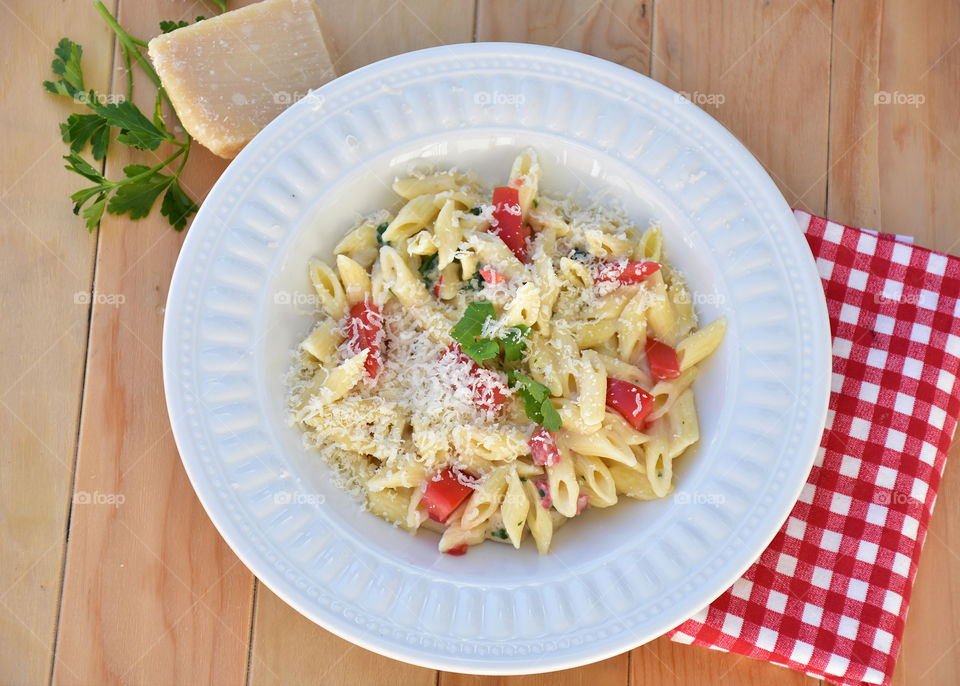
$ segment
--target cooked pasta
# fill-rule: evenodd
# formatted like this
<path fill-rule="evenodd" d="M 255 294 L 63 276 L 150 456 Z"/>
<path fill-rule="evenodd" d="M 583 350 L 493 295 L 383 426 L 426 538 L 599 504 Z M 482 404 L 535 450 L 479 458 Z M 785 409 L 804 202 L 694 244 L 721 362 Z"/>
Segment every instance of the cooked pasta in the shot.
<path fill-rule="evenodd" d="M 364 498 L 367 510 L 399 527 L 440 531 L 439 551 L 458 555 L 486 539 L 521 546 L 526 531 L 540 553 L 547 554 L 557 528 L 586 509 L 615 506 L 621 496 L 642 500 L 666 497 L 672 490 L 673 462 L 700 439 L 693 386 L 700 365 L 722 344 L 726 324 L 722 318 L 700 327 L 683 275 L 664 263 L 663 229 L 657 223 L 642 232 L 616 208 L 543 195 L 540 163 L 531 148 L 517 155 L 506 185 L 489 190 L 475 174 L 455 171 L 420 174 L 394 181 L 393 189 L 402 200 L 393 212 L 381 210 L 352 227 L 336 247 L 334 263 L 312 258 L 306 270 L 318 297 L 318 320 L 296 350 L 288 378 L 290 419 L 303 430 L 305 443 L 334 467 L 338 485 Z"/>

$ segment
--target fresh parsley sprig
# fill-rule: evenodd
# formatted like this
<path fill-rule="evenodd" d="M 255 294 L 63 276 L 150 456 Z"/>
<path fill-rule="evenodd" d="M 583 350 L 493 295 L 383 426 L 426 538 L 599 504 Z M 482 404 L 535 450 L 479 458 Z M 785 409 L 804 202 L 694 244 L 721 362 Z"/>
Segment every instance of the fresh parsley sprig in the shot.
<path fill-rule="evenodd" d="M 521 324 L 503 329 L 502 335 L 496 338 L 484 337 L 482 332 L 488 321 L 495 320 L 496 316 L 493 304 L 486 300 L 479 300 L 468 305 L 463 315 L 451 331 L 451 337 L 459 343 L 464 353 L 480 364 L 499 355 L 502 349 L 505 361 L 516 361 L 521 358 L 530 330 L 528 326 Z"/>
<path fill-rule="evenodd" d="M 74 213 L 82 216 L 89 231 L 97 226 L 105 211 L 115 215 L 129 215 L 132 220 L 147 217 L 159 197 L 163 195 L 160 211 L 174 229 L 183 230 L 189 217 L 198 210 L 198 206 L 182 187 L 180 177 L 190 153 L 192 138 L 187 134 L 181 141 L 166 126 L 162 113 L 162 100 L 169 100 L 153 67 L 143 53 L 148 43 L 127 33 L 99 0 L 94 6 L 116 35 L 126 70 L 126 97 L 100 94 L 85 86 L 82 68 L 82 47 L 65 37 L 59 41 L 51 67 L 56 80 L 43 81 L 43 87 L 53 94 L 68 97 L 87 108 L 88 112 L 71 114 L 60 127 L 63 140 L 70 146 L 65 167 L 93 184 L 73 193 Z M 94 161 L 105 160 L 114 128 L 118 131 L 114 141 L 141 151 L 155 151 L 164 143 L 174 146 L 174 152 L 154 166 L 136 164 L 123 168 L 124 178 L 110 181 L 81 155 L 89 148 Z M 132 61 L 140 65 L 158 90 L 151 118 L 147 116 L 131 101 L 133 89 Z M 180 28 L 173 22 L 163 22 L 162 31 Z M 164 173 L 168 166 L 180 160 L 173 173 Z M 226 1 L 214 1 L 224 10 Z"/>
<path fill-rule="evenodd" d="M 483 331 L 488 321 L 497 319 L 493 304 L 486 300 L 479 300 L 468 305 L 461 318 L 451 331 L 451 337 L 459 343 L 463 352 L 478 364 L 497 357 L 502 350 L 505 361 L 512 362 L 520 360 L 530 333 L 530 327 L 522 324 L 505 328 L 502 337 L 495 338 L 483 337 Z M 561 418 L 551 403 L 549 388 L 516 370 L 511 369 L 507 372 L 509 385 L 522 400 L 527 417 L 551 431 L 557 431 L 562 424 Z"/>
<path fill-rule="evenodd" d="M 550 401 L 550 392 L 546 386 L 515 370 L 508 370 L 508 384 L 522 400 L 527 417 L 550 431 L 557 431 L 562 425 L 561 417 Z"/>

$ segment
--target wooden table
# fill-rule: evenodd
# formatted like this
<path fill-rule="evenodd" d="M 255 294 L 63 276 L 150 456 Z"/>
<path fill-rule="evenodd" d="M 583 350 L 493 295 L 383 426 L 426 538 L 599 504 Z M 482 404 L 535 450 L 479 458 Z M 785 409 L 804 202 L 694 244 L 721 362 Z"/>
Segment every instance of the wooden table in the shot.
<path fill-rule="evenodd" d="M 110 216 L 90 235 L 71 213 L 68 194 L 80 186 L 76 177 L 63 171 L 57 125 L 71 110 L 65 102 L 41 91 L 57 39 L 66 34 L 83 45 L 87 84 L 105 92 L 123 77 L 111 34 L 87 1 L 0 0 L 0 32 L 4 47 L 2 129 L 6 138 L 0 176 L 2 299 L 0 394 L 0 683 L 268 684 L 539 684 L 564 685 L 806 683 L 814 680 L 770 664 L 659 640 L 599 664 L 561 673 L 520 678 L 484 678 L 436 672 L 391 661 L 349 644 L 304 619 L 256 581 L 215 532 L 185 477 L 168 424 L 161 380 L 160 340 L 166 291 L 182 239 L 157 213 L 138 223 Z M 403 51 L 445 43 L 501 40 L 557 45 L 611 59 L 687 93 L 742 140 L 766 167 L 792 205 L 844 222 L 916 236 L 919 245 L 960 252 L 960 88 L 960 5 L 932 0 L 775 0 L 738 2 L 589 0 L 319 0 L 328 18 L 328 37 L 340 74 Z M 957 683 L 960 665 L 960 471 L 949 467 L 922 558 L 895 680 L 896 685 Z M 215 12 L 207 0 L 112 0 L 107 3 L 133 35 L 152 37 L 159 21 Z M 185 185 L 202 198 L 226 164 L 201 150 L 190 161 Z M 116 145 L 106 161 L 108 176 L 117 176 L 130 157 Z M 880 91 L 913 96 L 913 104 L 874 104 Z M 114 504 L 82 504 L 74 495 L 113 494 Z M 136 100 L 148 106 L 151 91 L 143 85 Z"/>

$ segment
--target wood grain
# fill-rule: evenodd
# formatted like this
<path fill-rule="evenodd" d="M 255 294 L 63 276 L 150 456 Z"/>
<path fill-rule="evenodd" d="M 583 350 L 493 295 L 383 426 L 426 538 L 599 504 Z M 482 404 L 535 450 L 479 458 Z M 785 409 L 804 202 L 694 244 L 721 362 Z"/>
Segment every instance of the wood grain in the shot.
<path fill-rule="evenodd" d="M 628 681 L 628 655 L 625 653 L 603 661 L 570 670 L 523 676 L 510 676 L 500 677 L 467 675 L 445 672 L 441 672 L 438 686 L 574 686 L 625 685 Z"/>
<path fill-rule="evenodd" d="M 658 3 L 655 8 L 653 78 L 683 93 L 722 123 L 757 157 L 777 184 L 791 206 L 822 214 L 825 208 L 830 69 L 831 5 L 829 0 L 800 1 L 781 0 L 710 3 L 684 0 Z"/>
<path fill-rule="evenodd" d="M 635 2 L 628 0 L 611 0 L 600 2 L 593 0 L 575 0 L 559 3 L 552 0 L 535 0 L 525 3 L 518 3 L 513 0 L 479 0 L 477 12 L 477 41 L 524 42 L 559 47 L 583 52 L 607 59 L 645 74 L 649 74 L 651 2 Z"/>
<path fill-rule="evenodd" d="M 84 503 L 75 499 L 71 519 L 54 682 L 59 684 L 122 683 L 166 683 L 240 683 L 245 677 L 253 580 L 210 524 L 184 473 L 171 434 L 164 403 L 160 355 L 163 310 L 170 277 L 183 238 L 156 212 L 148 219 L 135 222 L 107 215 L 101 224 L 95 284 L 98 293 L 124 300 L 119 306 L 96 303 L 93 309 L 76 474 L 76 494 L 101 495 L 115 504 Z M 174 1 L 120 4 L 118 19 L 133 35 L 154 36 L 159 20 L 212 12 L 200 3 L 192 7 Z M 225 164 L 199 149 L 184 184 L 200 200 Z M 114 145 L 107 159 L 107 177 L 121 176 L 121 168 L 134 160 L 128 150 Z M 144 111 L 151 110 L 154 90 L 138 73 L 133 98 Z"/>
<path fill-rule="evenodd" d="M 434 684 L 437 672 L 403 664 L 356 647 L 306 620 L 262 585 L 258 584 L 253 637 L 250 649 L 250 684 L 292 684 L 320 682 L 327 684 L 352 684 L 360 675 L 378 684 Z M 377 0 L 361 3 L 351 0 L 324 0 L 320 5 L 325 17 L 324 25 L 325 35 L 338 75 L 391 55 L 442 44 L 469 42 L 473 36 L 474 5 L 472 0 Z"/>
<path fill-rule="evenodd" d="M 0 267 L 3 279 L 0 301 L 4 335 L 0 351 L 0 436 L 3 440 L 0 481 L 0 681 L 12 684 L 42 683 L 48 679 L 51 668 L 75 456 L 96 240 L 72 215 L 67 198 L 77 187 L 76 177 L 64 171 L 57 125 L 75 108 L 68 99 L 48 94 L 41 87 L 41 80 L 51 78 L 50 65 L 58 39 L 69 32 L 85 45 L 83 60 L 89 85 L 101 89 L 109 80 L 111 54 L 107 31 L 85 6 L 73 4 L 52 16 L 44 4 L 25 3 L 12 7 L 0 3 L 0 40 L 4 46 L 4 66 L 0 84 L 0 128 L 8 137 L 0 170 Z"/>
<path fill-rule="evenodd" d="M 369 653 L 315 626 L 253 580 L 211 527 L 184 474 L 166 420 L 159 356 L 164 300 L 182 238 L 158 215 L 136 222 L 107 217 L 98 234 L 87 235 L 65 199 L 79 183 L 63 170 L 56 126 L 72 107 L 40 90 L 57 40 L 67 34 L 83 44 L 85 73 L 90 84 L 105 91 L 111 78 L 113 38 L 86 0 L 48 4 L 0 1 L 0 36 L 9 48 L 0 85 L 2 131 L 17 133 L 0 170 L 1 266 L 5 277 L 0 303 L 5 325 L 0 353 L 0 436 L 6 439 L 0 479 L 0 682 L 15 683 L 442 684 L 446 686 L 815 683 L 814 679 L 765 663 L 658 639 L 625 655 L 579 669 L 526 677 L 475 677 L 416 668 Z M 474 39 L 531 42 L 578 50 L 616 61 L 695 97 L 760 159 L 791 204 L 844 222 L 916 235 L 920 244 L 960 253 L 960 131 L 955 124 L 960 105 L 960 7 L 932 0 L 782 0 L 705 3 L 692 0 L 528 0 L 320 0 L 328 42 L 340 74 L 399 52 Z M 960 501 L 948 495 L 960 489 L 960 473 L 948 466 L 920 565 L 894 685 L 957 683 L 960 669 Z M 120 19 L 133 33 L 147 37 L 156 33 L 157 21 L 214 14 L 207 1 L 121 0 Z M 185 184 L 200 199 L 226 165 L 199 149 L 190 161 Z M 881 92 L 924 97 L 921 104 L 874 104 Z M 108 159 L 107 174 L 116 176 L 130 158 L 117 146 Z M 137 102 L 148 107 L 152 88 L 138 87 Z M 954 445 L 949 462 L 960 459 L 960 444 Z M 83 301 L 95 286 L 93 307 Z"/>
<path fill-rule="evenodd" d="M 841 55 L 836 44 L 841 39 L 849 43 L 863 64 L 854 67 L 854 77 L 849 81 L 843 118 L 834 106 L 830 139 L 851 138 L 865 123 L 876 122 L 875 131 L 850 154 L 853 169 L 845 168 L 846 160 L 835 166 L 829 189 L 831 212 L 837 211 L 841 220 L 847 217 L 886 231 L 915 235 L 919 244 L 956 254 L 960 248 L 960 199 L 956 191 L 960 178 L 960 134 L 955 123 L 960 100 L 956 85 L 960 67 L 960 12 L 955 5 L 930 2 L 888 1 L 875 7 L 843 0 L 836 6 L 835 59 Z M 894 680 L 897 686 L 956 683 L 960 674 L 960 503 L 952 495 L 960 490 L 960 476 L 954 463 L 960 458 L 960 445 L 954 442 L 921 558 Z M 890 94 L 890 104 L 883 104 L 877 93 Z M 876 193 L 867 192 L 876 183 Z"/>
<path fill-rule="evenodd" d="M 328 632 L 297 613 L 263 585 L 258 584 L 257 609 L 249 685 L 258 686 L 316 683 L 326 686 L 352 686 L 363 682 L 386 686 L 435 686 L 436 672 L 395 661 L 365 650 Z"/>

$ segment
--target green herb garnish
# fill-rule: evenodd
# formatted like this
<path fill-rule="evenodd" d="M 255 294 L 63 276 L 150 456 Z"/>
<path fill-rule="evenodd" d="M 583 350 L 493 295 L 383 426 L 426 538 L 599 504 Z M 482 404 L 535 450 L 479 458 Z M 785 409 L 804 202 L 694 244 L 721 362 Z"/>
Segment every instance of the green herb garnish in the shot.
<path fill-rule="evenodd" d="M 433 253 L 422 260 L 418 270 L 424 282 L 428 289 L 432 288 L 438 276 L 438 253 Z"/>
<path fill-rule="evenodd" d="M 514 389 L 523 402 L 527 417 L 550 431 L 556 431 L 562 426 L 562 420 L 550 401 L 550 392 L 546 386 L 515 370 L 508 370 L 508 381 L 510 388 Z"/>
<path fill-rule="evenodd" d="M 492 537 L 501 539 L 502 540 L 507 540 L 508 536 L 505 528 L 501 527 L 501 528 L 497 529 L 491 533 Z"/>
<path fill-rule="evenodd" d="M 377 244 L 381 247 L 385 245 L 390 245 L 389 241 L 384 241 L 382 237 L 389 225 L 389 222 L 384 222 L 376 227 Z"/>
<path fill-rule="evenodd" d="M 182 20 L 178 21 L 162 20 L 158 23 L 162 33 L 169 33 L 177 29 L 191 25 L 188 21 Z M 195 18 L 195 23 L 205 20 L 204 16 L 200 15 Z"/>
<path fill-rule="evenodd" d="M 474 207 L 467 211 L 472 215 L 478 216 L 480 215 L 482 211 L 480 207 Z"/>
<path fill-rule="evenodd" d="M 451 331 L 451 337 L 460 344 L 463 352 L 479 364 L 498 355 L 502 349 L 506 361 L 516 361 L 520 359 L 526 344 L 526 338 L 530 333 L 530 328 L 523 324 L 504 329 L 502 337 L 496 338 L 483 337 L 483 330 L 487 322 L 497 318 L 492 302 L 480 300 L 468 305 L 461 318 Z"/>
<path fill-rule="evenodd" d="M 571 259 L 582 262 L 586 262 L 590 260 L 590 256 L 588 252 L 578 247 L 573 250 L 571 254 Z"/>
<path fill-rule="evenodd" d="M 105 212 L 137 219 L 148 216 L 159 197 L 163 195 L 160 211 L 174 229 L 183 230 L 189 217 L 199 208 L 181 186 L 180 176 L 189 156 L 192 140 L 188 134 L 181 141 L 167 128 L 162 115 L 162 100 L 167 97 L 156 72 L 144 53 L 147 42 L 132 36 L 123 29 L 101 1 L 94 6 L 116 35 L 126 70 L 126 95 L 99 94 L 85 86 L 81 63 L 83 48 L 66 37 L 59 41 L 51 67 L 56 80 L 43 82 L 43 87 L 50 93 L 71 98 L 88 109 L 87 113 L 70 115 L 60 127 L 62 138 L 69 146 L 66 169 L 81 176 L 93 184 L 72 194 L 75 214 L 82 214 L 88 230 L 93 231 Z M 94 161 L 105 160 L 113 129 L 117 129 L 116 142 L 141 151 L 155 151 L 163 144 L 174 146 L 173 153 L 154 166 L 135 164 L 123 168 L 124 178 L 112 181 L 81 156 L 88 146 Z M 157 88 L 154 110 L 149 118 L 132 101 L 132 61 L 137 61 Z M 163 22 L 162 30 L 179 28 L 181 23 Z M 174 162 L 178 162 L 175 172 L 164 173 Z M 223 8 L 225 0 L 216 2 Z"/>
<path fill-rule="evenodd" d="M 473 292 L 482 290 L 484 286 L 484 281 L 479 269 L 476 269 L 470 278 L 463 282 L 461 289 L 463 291 Z"/>

